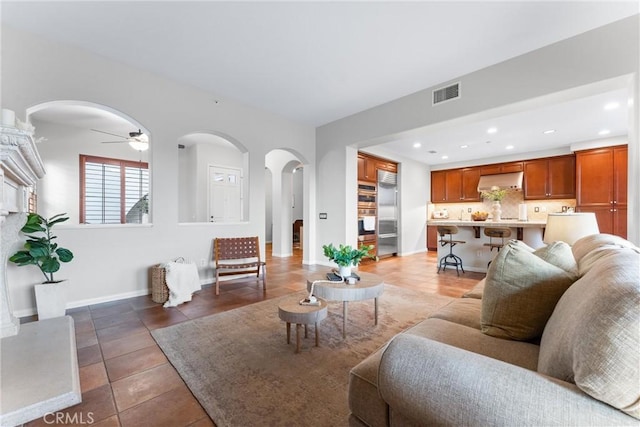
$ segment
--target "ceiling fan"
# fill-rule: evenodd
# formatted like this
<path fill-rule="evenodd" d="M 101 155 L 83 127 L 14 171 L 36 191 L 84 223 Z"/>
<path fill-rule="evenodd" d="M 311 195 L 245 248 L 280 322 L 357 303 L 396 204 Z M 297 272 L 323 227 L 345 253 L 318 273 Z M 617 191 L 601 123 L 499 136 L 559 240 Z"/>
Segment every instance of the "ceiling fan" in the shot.
<path fill-rule="evenodd" d="M 129 136 L 127 137 L 113 133 L 95 129 L 90 129 L 93 131 L 117 137 L 123 140 L 111 141 L 102 141 L 102 143 L 123 143 L 127 142 L 130 147 L 138 151 L 146 151 L 149 147 L 149 141 L 148 136 L 139 129 L 136 131 L 129 132 Z"/>

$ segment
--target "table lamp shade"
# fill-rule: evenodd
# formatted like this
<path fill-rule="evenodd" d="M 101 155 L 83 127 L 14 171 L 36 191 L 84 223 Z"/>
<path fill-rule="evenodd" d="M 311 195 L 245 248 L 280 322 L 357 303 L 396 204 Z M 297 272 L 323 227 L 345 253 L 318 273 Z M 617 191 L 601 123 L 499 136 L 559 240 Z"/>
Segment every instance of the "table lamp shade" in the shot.
<path fill-rule="evenodd" d="M 578 240 L 583 237 L 594 234 L 598 234 L 599 230 L 596 218 L 594 213 L 585 212 L 579 213 L 566 213 L 548 214 L 546 226 L 543 242 L 548 244 L 557 241 L 563 241 L 572 246 Z"/>

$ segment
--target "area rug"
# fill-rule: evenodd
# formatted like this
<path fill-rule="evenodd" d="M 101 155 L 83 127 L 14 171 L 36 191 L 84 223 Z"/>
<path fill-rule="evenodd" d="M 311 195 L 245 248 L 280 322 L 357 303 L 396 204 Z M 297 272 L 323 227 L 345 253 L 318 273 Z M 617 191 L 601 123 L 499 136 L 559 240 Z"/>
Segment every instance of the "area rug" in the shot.
<path fill-rule="evenodd" d="M 347 318 L 347 338 L 342 338 L 342 302 L 329 302 L 328 317 L 319 324 L 320 346 L 314 347 L 314 329 L 309 326 L 309 338 L 303 339 L 301 353 L 295 354 L 295 326 L 292 325 L 292 343 L 287 346 L 285 323 L 278 318 L 278 303 L 286 298 L 304 299 L 304 291 L 160 329 L 152 331 L 152 335 L 192 392 L 218 427 L 233 426 L 342 426 L 348 425 L 347 389 L 350 369 L 383 345 L 396 334 L 425 318 L 438 308 L 449 302 L 451 298 L 409 290 L 387 284 L 379 300 L 379 325 L 374 325 L 373 300 L 350 302 Z"/>

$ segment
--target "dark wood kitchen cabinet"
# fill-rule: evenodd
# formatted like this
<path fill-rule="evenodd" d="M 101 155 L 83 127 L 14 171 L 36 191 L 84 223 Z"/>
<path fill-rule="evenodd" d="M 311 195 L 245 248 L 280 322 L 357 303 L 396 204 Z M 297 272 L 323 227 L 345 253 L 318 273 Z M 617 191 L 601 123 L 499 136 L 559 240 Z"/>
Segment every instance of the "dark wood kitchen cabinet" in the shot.
<path fill-rule="evenodd" d="M 398 167 L 397 163 L 368 155 L 363 153 L 358 153 L 358 180 L 360 181 L 377 182 L 377 171 L 382 170 L 390 172 L 397 173 Z"/>
<path fill-rule="evenodd" d="M 575 155 L 562 156 L 523 161 L 524 178 L 523 189 L 525 200 L 556 199 L 570 199 L 575 198 Z"/>
<path fill-rule="evenodd" d="M 360 181 L 377 182 L 376 169 L 376 161 L 366 156 L 358 154 L 358 180 Z"/>
<path fill-rule="evenodd" d="M 577 210 L 581 212 L 595 212 L 601 234 L 602 233 L 614 234 L 626 238 L 627 234 L 627 178 L 628 156 L 627 146 L 621 146 L 607 147 L 581 151 L 576 152 L 576 194 Z"/>
<path fill-rule="evenodd" d="M 427 226 L 427 235 L 426 239 L 427 249 L 429 251 L 437 251 L 438 245 L 438 238 L 437 227 L 435 226 Z"/>
<path fill-rule="evenodd" d="M 516 161 L 518 162 L 502 163 L 487 165 L 480 166 L 480 175 L 490 175 L 504 173 L 520 172 L 523 171 L 523 161 Z"/>
<path fill-rule="evenodd" d="M 446 202 L 451 203 L 480 201 L 480 195 L 477 190 L 481 170 L 477 167 L 455 169 L 439 171 L 435 171 L 431 173 L 431 201 L 435 203 L 440 202 Z"/>
<path fill-rule="evenodd" d="M 480 167 L 473 167 L 471 168 L 466 168 L 462 169 L 462 182 L 461 201 L 468 202 L 477 201 L 481 201 L 480 194 L 477 190 L 480 176 Z"/>
<path fill-rule="evenodd" d="M 435 203 L 440 202 L 447 202 L 446 193 L 446 171 L 433 171 L 431 174 L 431 201 Z"/>

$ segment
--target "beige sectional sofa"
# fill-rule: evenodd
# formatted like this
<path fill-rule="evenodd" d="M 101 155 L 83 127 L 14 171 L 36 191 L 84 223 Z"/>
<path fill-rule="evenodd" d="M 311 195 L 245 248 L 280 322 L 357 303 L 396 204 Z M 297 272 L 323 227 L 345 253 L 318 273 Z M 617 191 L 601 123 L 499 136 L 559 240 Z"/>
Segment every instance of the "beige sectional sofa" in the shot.
<path fill-rule="evenodd" d="M 560 243 L 535 251 L 520 242 L 512 241 L 496 256 L 485 278 L 473 290 L 394 338 L 385 346 L 352 369 L 349 384 L 350 426 L 407 426 L 430 425 L 471 426 L 585 426 L 640 425 L 640 250 L 628 241 L 611 235 L 599 234 L 580 239 L 572 248 Z"/>

